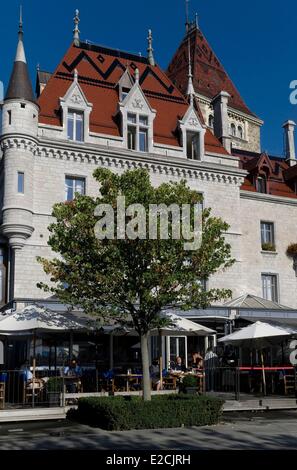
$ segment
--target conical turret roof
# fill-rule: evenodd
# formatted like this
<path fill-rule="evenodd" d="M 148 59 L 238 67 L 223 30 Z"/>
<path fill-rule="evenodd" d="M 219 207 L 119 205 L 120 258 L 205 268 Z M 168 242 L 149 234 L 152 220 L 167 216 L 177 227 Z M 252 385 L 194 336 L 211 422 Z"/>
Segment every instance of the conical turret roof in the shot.
<path fill-rule="evenodd" d="M 23 99 L 28 101 L 35 102 L 35 98 L 32 85 L 29 74 L 25 53 L 23 39 L 23 35 L 22 22 L 21 20 L 20 24 L 18 36 L 18 44 L 13 68 L 8 87 L 5 98 L 5 100 L 16 99 Z"/>

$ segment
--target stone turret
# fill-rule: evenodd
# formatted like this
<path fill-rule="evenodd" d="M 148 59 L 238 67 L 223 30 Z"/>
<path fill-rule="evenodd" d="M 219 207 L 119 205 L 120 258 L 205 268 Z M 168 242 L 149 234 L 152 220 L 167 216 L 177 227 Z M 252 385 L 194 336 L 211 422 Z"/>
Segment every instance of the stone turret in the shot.
<path fill-rule="evenodd" d="M 1 147 L 3 152 L 5 180 L 4 197 L 2 211 L 2 221 L 1 232 L 8 240 L 10 246 L 14 249 L 21 249 L 25 243 L 25 241 L 33 232 L 33 182 L 34 156 L 37 146 L 37 138 L 39 107 L 36 103 L 26 61 L 23 38 L 22 17 L 20 20 L 17 50 L 12 72 L 3 105 Z"/>

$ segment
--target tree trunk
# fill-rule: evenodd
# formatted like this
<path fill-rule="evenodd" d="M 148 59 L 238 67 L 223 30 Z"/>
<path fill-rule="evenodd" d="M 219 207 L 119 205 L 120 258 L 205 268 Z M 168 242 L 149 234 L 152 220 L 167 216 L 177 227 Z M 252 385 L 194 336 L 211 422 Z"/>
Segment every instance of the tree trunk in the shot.
<path fill-rule="evenodd" d="M 142 382 L 143 388 L 143 398 L 146 402 L 151 400 L 151 384 L 149 366 L 149 360 L 148 339 L 148 334 L 144 334 L 146 335 L 141 335 L 141 346 L 142 364 L 142 368 L 143 378 Z"/>

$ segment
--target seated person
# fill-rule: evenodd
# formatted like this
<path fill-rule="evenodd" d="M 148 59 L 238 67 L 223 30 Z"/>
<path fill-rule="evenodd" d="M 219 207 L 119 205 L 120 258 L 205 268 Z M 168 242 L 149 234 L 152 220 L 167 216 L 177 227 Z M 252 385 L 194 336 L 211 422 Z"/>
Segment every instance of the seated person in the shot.
<path fill-rule="evenodd" d="M 158 391 L 161 389 L 160 372 L 160 368 L 159 361 L 158 359 L 154 359 L 151 366 L 150 367 L 150 375 L 152 380 L 152 384 L 154 388 Z"/>
<path fill-rule="evenodd" d="M 75 359 L 73 359 L 68 366 L 64 368 L 64 375 L 70 377 L 78 378 L 81 377 L 81 369 L 77 363 Z M 67 381 L 66 385 L 66 389 L 68 393 L 76 393 L 80 390 L 81 382 L 79 381 Z"/>
<path fill-rule="evenodd" d="M 200 370 L 203 370 L 204 365 L 204 361 L 202 356 L 199 352 L 195 352 L 193 353 L 192 354 L 192 368 Z"/>
<path fill-rule="evenodd" d="M 178 371 L 179 372 L 186 372 L 186 368 L 184 364 L 183 363 L 182 359 L 179 355 L 177 358 L 176 356 L 176 360 L 171 370 L 174 372 Z"/>

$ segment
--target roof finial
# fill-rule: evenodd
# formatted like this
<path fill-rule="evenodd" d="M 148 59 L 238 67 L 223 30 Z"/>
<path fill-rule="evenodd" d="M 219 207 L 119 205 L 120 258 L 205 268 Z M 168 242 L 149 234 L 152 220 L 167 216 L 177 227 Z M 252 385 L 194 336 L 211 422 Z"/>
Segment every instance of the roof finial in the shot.
<path fill-rule="evenodd" d="M 78 80 L 78 71 L 76 68 L 74 71 L 74 81 L 77 82 Z"/>
<path fill-rule="evenodd" d="M 20 13 L 19 28 L 19 36 L 22 35 L 23 35 L 23 18 L 22 5 L 20 5 Z"/>
<path fill-rule="evenodd" d="M 78 47 L 80 44 L 80 35 L 79 24 L 80 20 L 79 15 L 79 10 L 77 9 L 76 8 L 74 22 L 75 26 L 73 32 L 73 41 L 74 45 Z"/>
<path fill-rule="evenodd" d="M 135 70 L 135 82 L 138 83 L 139 83 L 139 70 L 137 67 Z"/>
<path fill-rule="evenodd" d="M 196 11 L 195 16 L 195 21 L 196 29 L 199 29 L 199 25 L 198 14 Z"/>
<path fill-rule="evenodd" d="M 185 0 L 186 16 L 186 24 L 185 22 L 186 28 L 186 33 L 188 33 L 189 29 L 189 0 Z"/>
<path fill-rule="evenodd" d="M 193 83 L 193 79 L 191 62 L 191 58 L 190 41 L 190 37 L 188 40 L 188 63 L 189 67 L 188 72 L 188 83 L 187 94 L 190 98 L 190 102 L 192 106 L 195 93 Z"/>
<path fill-rule="evenodd" d="M 148 31 L 148 50 L 147 48 L 148 56 L 148 61 L 151 66 L 155 66 L 155 62 L 153 52 L 154 51 L 152 45 L 153 40 L 152 36 L 152 32 L 150 28 Z"/>

